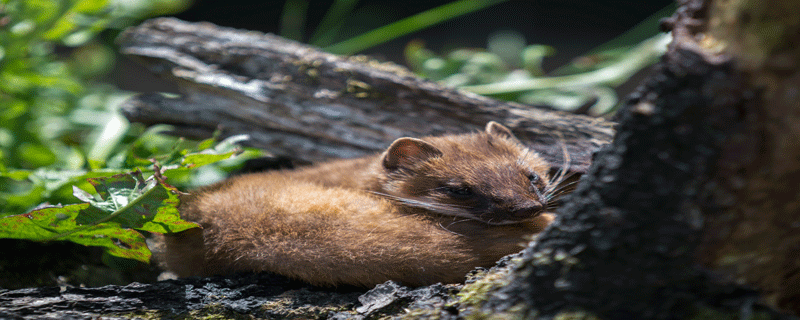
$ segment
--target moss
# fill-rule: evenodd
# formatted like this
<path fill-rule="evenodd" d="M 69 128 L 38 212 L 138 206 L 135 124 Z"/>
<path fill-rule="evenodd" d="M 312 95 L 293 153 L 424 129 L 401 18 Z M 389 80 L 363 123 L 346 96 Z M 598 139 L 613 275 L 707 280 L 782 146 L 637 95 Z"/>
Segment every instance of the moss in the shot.
<path fill-rule="evenodd" d="M 210 305 L 204 308 L 175 314 L 164 311 L 140 311 L 124 314 L 115 314 L 112 316 L 134 319 L 142 319 L 147 320 L 154 319 L 183 320 L 239 320 L 250 320 L 255 318 L 250 315 L 242 314 L 232 311 L 220 305 Z"/>
<path fill-rule="evenodd" d="M 482 278 L 472 283 L 465 285 L 457 295 L 458 297 L 458 303 L 463 306 L 472 307 L 480 307 L 481 302 L 485 301 L 489 293 L 508 284 L 508 281 L 506 272 L 500 273 L 488 273 Z"/>
<path fill-rule="evenodd" d="M 366 98 L 376 94 L 377 92 L 374 91 L 370 85 L 364 82 L 353 79 L 347 79 L 346 83 L 347 85 L 346 92 L 353 95 L 358 98 Z"/>
<path fill-rule="evenodd" d="M 488 272 L 480 279 L 464 286 L 457 296 L 457 302 L 450 305 L 460 305 L 459 309 L 464 318 L 469 320 L 498 319 L 534 319 L 536 315 L 527 305 L 521 304 L 516 305 L 503 312 L 494 312 L 488 313 L 480 309 L 482 305 L 487 299 L 490 294 L 500 288 L 509 284 L 508 270 L 503 270 L 498 272 Z"/>
<path fill-rule="evenodd" d="M 137 311 L 137 312 L 122 314 L 114 314 L 113 317 L 120 317 L 132 319 L 141 319 L 145 320 L 158 319 L 177 319 L 177 315 L 169 315 L 162 311 Z"/>
<path fill-rule="evenodd" d="M 256 313 L 259 317 L 273 318 L 271 317 L 297 319 L 318 319 L 325 318 L 329 314 L 337 312 L 348 311 L 352 309 L 352 304 L 324 304 L 316 305 L 307 303 L 308 299 L 298 299 L 297 295 L 305 293 L 300 293 L 284 294 L 276 299 L 265 303 L 260 306 L 260 311 Z"/>
<path fill-rule="evenodd" d="M 532 320 L 537 318 L 537 312 L 530 310 L 529 306 L 522 304 L 518 304 L 502 312 L 490 312 L 478 311 L 471 313 L 465 314 L 463 318 L 470 320 L 510 320 L 525 319 Z"/>
<path fill-rule="evenodd" d="M 347 58 L 347 60 L 351 62 L 365 65 L 377 70 L 385 72 L 392 73 L 399 76 L 406 77 L 416 77 L 416 75 L 404 67 L 395 63 L 387 61 L 380 61 L 364 55 L 355 55 Z"/>
<path fill-rule="evenodd" d="M 405 313 L 398 318 L 401 320 L 411 320 L 420 319 L 433 320 L 437 320 L 441 319 L 440 310 L 438 309 L 415 309 L 409 311 Z"/>
<path fill-rule="evenodd" d="M 746 62 L 745 68 L 759 69 L 769 56 L 781 50 L 788 49 L 786 40 L 800 28 L 800 12 L 796 10 L 800 2 L 796 0 L 792 1 L 769 2 L 749 0 L 735 0 L 733 1 L 719 1 L 714 3 L 709 21 L 711 35 L 703 35 L 701 45 L 706 48 L 718 53 L 724 50 L 735 55 L 741 60 Z"/>

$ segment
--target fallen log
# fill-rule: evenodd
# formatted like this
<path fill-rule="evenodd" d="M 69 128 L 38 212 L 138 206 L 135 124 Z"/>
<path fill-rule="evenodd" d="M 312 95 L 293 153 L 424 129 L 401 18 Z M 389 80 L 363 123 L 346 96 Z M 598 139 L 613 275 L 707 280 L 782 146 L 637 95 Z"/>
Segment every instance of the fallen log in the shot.
<path fill-rule="evenodd" d="M 174 19 L 164 18 L 148 21 L 123 33 L 119 39 L 122 53 L 138 59 L 150 70 L 177 83 L 182 93 L 181 97 L 169 97 L 155 93 L 140 95 L 126 102 L 123 111 L 130 121 L 148 124 L 169 124 L 175 127 L 173 134 L 188 137 L 209 137 L 214 130 L 221 128 L 223 135 L 250 134 L 249 145 L 280 155 L 310 161 L 318 161 L 333 158 L 352 158 L 382 151 L 395 139 L 405 136 L 416 137 L 481 130 L 488 121 L 498 121 L 510 127 L 516 135 L 557 167 L 564 165 L 562 144 L 569 151 L 571 171 L 584 172 L 588 167 L 592 152 L 611 140 L 614 124 L 606 120 L 500 101 L 445 87 L 417 77 L 404 68 L 390 63 L 381 63 L 362 56 L 342 57 L 323 52 L 315 48 L 272 35 L 220 27 L 207 23 L 189 23 Z"/>

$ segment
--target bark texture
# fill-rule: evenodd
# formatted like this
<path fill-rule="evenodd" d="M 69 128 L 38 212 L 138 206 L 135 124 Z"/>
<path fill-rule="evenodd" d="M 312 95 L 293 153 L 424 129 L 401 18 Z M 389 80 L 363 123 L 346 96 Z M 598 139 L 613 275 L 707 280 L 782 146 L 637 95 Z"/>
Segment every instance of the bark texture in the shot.
<path fill-rule="evenodd" d="M 406 136 L 418 137 L 480 130 L 492 119 L 510 127 L 520 140 L 527 143 L 557 167 L 564 165 L 562 145 L 570 152 L 570 169 L 583 173 L 588 166 L 591 153 L 600 146 L 609 142 L 613 134 L 613 123 L 600 119 L 503 102 L 462 91 L 451 89 L 417 77 L 404 68 L 390 63 L 380 63 L 362 56 L 339 57 L 302 44 L 272 35 L 220 27 L 205 23 L 190 23 L 167 18 L 151 20 L 126 31 L 119 40 L 123 53 L 135 57 L 151 70 L 176 82 L 184 94 L 178 99 L 155 94 L 143 94 L 127 102 L 123 112 L 131 121 L 149 124 L 165 123 L 175 126 L 175 134 L 193 137 L 204 137 L 221 127 L 224 135 L 247 133 L 251 135 L 250 145 L 281 155 L 313 161 L 335 158 L 352 158 L 382 151 L 395 139 Z"/>
<path fill-rule="evenodd" d="M 597 154 L 588 173 L 560 211 L 560 217 L 525 252 L 517 268 L 507 276 L 486 285 L 491 287 L 474 305 L 466 307 L 462 314 L 492 317 L 501 313 L 524 317 L 560 317 L 577 314 L 605 319 L 724 317 L 738 315 L 743 318 L 784 317 L 758 306 L 763 305 L 799 315 L 798 282 L 800 209 L 797 198 L 800 168 L 798 127 L 797 60 L 798 20 L 782 17 L 780 12 L 798 12 L 798 2 L 770 3 L 686 0 L 665 26 L 672 29 L 676 39 L 651 78 L 627 101 L 617 134 L 612 144 Z M 774 27 L 766 39 L 765 24 Z"/>
<path fill-rule="evenodd" d="M 709 61 L 721 56 L 730 56 L 746 79 L 748 87 L 758 90 L 758 95 L 752 97 L 754 106 L 741 111 L 743 119 L 726 140 L 714 179 L 716 204 L 723 209 L 721 214 L 707 217 L 702 244 L 696 256 L 702 264 L 737 282 L 754 286 L 762 292 L 764 301 L 774 306 L 800 314 L 800 96 L 800 46 L 800 1 L 779 1 L 775 2 L 743 1 L 734 2 L 714 1 L 706 5 L 703 14 L 708 18 L 697 20 L 692 27 L 682 26 L 678 44 L 684 47 L 697 47 Z"/>

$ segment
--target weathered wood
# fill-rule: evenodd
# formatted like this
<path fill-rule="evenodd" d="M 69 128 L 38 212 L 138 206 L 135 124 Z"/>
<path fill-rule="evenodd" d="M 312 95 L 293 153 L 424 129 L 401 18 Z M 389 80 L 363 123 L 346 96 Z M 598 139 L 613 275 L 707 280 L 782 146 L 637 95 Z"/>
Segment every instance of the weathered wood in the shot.
<path fill-rule="evenodd" d="M 147 124 L 165 123 L 175 126 L 174 134 L 193 137 L 205 137 L 221 127 L 224 135 L 247 133 L 251 135 L 250 145 L 281 155 L 316 161 L 332 158 L 352 158 L 381 151 L 398 137 L 435 135 L 480 130 L 491 119 L 511 127 L 517 136 L 557 166 L 563 164 L 561 144 L 567 146 L 571 159 L 570 168 L 583 173 L 588 166 L 592 152 L 610 141 L 613 134 L 613 123 L 602 119 L 573 115 L 500 101 L 445 87 L 417 77 L 402 67 L 389 63 L 379 63 L 364 57 L 341 57 L 323 52 L 315 48 L 272 35 L 220 27 L 207 23 L 189 23 L 174 19 L 163 18 L 148 21 L 123 33 L 119 39 L 122 53 L 138 58 L 147 68 L 178 83 L 183 95 L 175 99 L 154 93 L 141 95 L 128 101 L 123 111 L 130 120 Z"/>
<path fill-rule="evenodd" d="M 151 284 L 132 283 L 126 286 L 110 285 L 94 288 L 72 287 L 47 287 L 12 290 L 0 289 L 0 319 L 157 319 L 189 319 L 204 318 L 209 314 L 230 318 L 238 318 L 245 314 L 258 319 L 315 318 L 329 318 L 340 312 L 341 320 L 358 316 L 355 310 L 360 292 L 337 292 L 329 290 L 321 290 L 277 276 L 262 274 L 241 274 L 234 277 L 193 278 L 163 281 Z"/>

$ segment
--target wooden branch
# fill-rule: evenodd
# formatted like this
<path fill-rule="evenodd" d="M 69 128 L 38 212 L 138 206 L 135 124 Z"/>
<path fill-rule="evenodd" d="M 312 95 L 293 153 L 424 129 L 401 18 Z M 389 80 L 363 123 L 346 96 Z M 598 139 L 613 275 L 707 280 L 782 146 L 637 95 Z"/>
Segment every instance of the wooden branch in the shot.
<path fill-rule="evenodd" d="M 492 119 L 510 127 L 523 140 L 557 167 L 563 164 L 561 144 L 566 145 L 571 157 L 570 169 L 583 173 L 588 166 L 592 152 L 610 141 L 613 134 L 613 123 L 600 119 L 557 112 L 500 101 L 449 88 L 419 78 L 400 66 L 377 62 L 364 57 L 339 57 L 308 46 L 272 35 L 220 27 L 207 23 L 189 23 L 174 19 L 163 18 L 148 21 L 123 33 L 119 39 L 122 53 L 138 58 L 147 68 L 178 83 L 183 95 L 177 99 L 157 94 L 144 94 L 129 100 L 124 107 L 124 113 L 132 121 L 153 124 L 163 123 L 175 126 L 174 134 L 192 137 L 206 137 L 219 127 L 225 135 L 246 133 L 251 135 L 250 145 L 281 155 L 314 161 L 362 156 L 383 150 L 395 139 L 405 136 L 423 136 L 479 130 Z"/>

